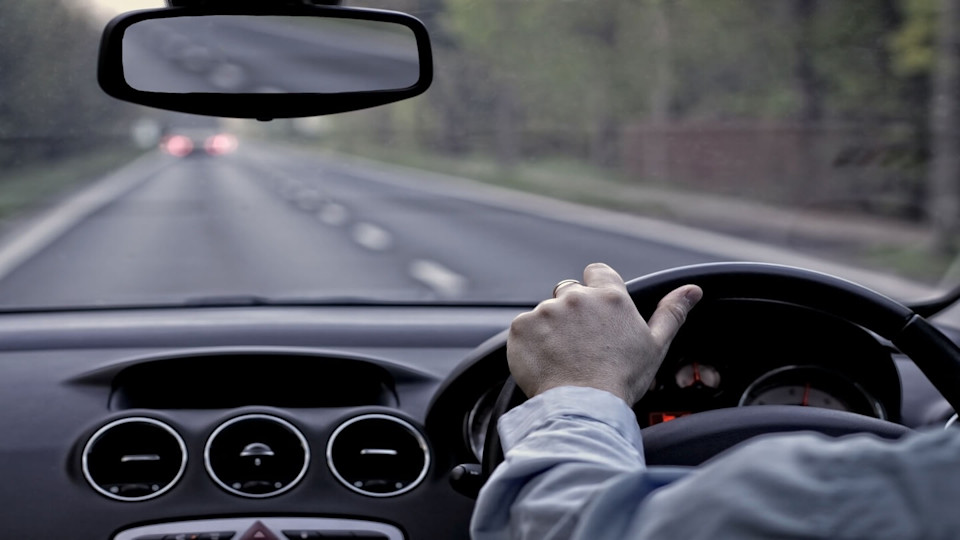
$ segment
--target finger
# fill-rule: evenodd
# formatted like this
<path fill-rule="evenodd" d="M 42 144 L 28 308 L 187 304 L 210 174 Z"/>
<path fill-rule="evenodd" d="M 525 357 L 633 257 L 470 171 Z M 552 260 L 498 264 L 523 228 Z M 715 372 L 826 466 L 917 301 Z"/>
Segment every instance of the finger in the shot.
<path fill-rule="evenodd" d="M 697 285 L 686 285 L 675 290 L 666 295 L 659 303 L 657 308 L 648 321 L 648 325 L 655 340 L 662 347 L 668 347 L 686 319 L 689 312 L 702 297 L 703 293 Z"/>
<path fill-rule="evenodd" d="M 621 276 L 611 267 L 603 263 L 594 263 L 587 266 L 584 271 L 584 285 L 591 287 L 602 288 L 610 288 L 626 292 L 625 283 Z"/>
<path fill-rule="evenodd" d="M 578 282 L 572 281 L 562 284 L 558 289 L 557 287 L 554 297 L 558 299 L 562 297 L 566 293 L 570 291 L 580 290 L 584 290 L 584 285 Z"/>
<path fill-rule="evenodd" d="M 563 290 L 566 289 L 576 287 L 583 287 L 577 280 L 570 279 L 566 279 L 559 282 L 555 287 L 553 291 L 553 297 L 557 298 L 561 295 Z"/>

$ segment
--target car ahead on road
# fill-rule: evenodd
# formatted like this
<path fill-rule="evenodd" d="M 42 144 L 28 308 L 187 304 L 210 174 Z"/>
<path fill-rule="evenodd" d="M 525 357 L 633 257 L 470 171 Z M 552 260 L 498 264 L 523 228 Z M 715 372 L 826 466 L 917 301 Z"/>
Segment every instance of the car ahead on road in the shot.
<path fill-rule="evenodd" d="M 14 538 L 138 539 L 465 538 L 478 489 L 501 458 L 495 420 L 524 398 L 508 379 L 505 345 L 509 323 L 591 262 L 606 261 L 631 280 L 627 289 L 645 317 L 673 286 L 697 282 L 705 292 L 636 410 L 650 464 L 696 465 L 755 435 L 800 430 L 897 438 L 916 429 L 944 427 L 960 403 L 960 326 L 956 309 L 957 181 L 954 106 L 956 52 L 937 32 L 960 32 L 931 2 L 739 0 L 706 3 L 606 0 L 592 4 L 463 0 L 357 1 L 362 8 L 388 7 L 416 14 L 290 2 L 141 2 L 154 10 L 121 14 L 133 1 L 0 4 L 0 474 L 0 530 Z M 117 151 L 125 132 L 145 117 L 167 125 L 184 114 L 224 117 L 224 130 L 201 135 L 171 130 L 157 152 Z M 215 160 L 175 159 L 201 150 L 221 155 Z"/>
<path fill-rule="evenodd" d="M 174 157 L 213 157 L 227 155 L 236 151 L 239 144 L 236 135 L 216 130 L 197 128 L 175 128 L 167 131 L 167 134 L 162 137 L 159 144 L 160 150 Z"/>

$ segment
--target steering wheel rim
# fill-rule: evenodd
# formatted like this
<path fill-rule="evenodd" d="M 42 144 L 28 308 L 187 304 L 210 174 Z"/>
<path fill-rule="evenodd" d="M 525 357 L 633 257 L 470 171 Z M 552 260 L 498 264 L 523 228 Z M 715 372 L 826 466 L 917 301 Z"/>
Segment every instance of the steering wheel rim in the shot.
<path fill-rule="evenodd" d="M 762 263 L 712 263 L 668 269 L 627 282 L 627 290 L 643 318 L 648 319 L 661 298 L 678 287 L 693 283 L 704 289 L 704 300 L 751 299 L 778 301 L 829 313 L 865 328 L 886 339 L 913 360 L 955 410 L 960 410 L 960 348 L 927 321 L 899 302 L 861 285 L 827 274 L 794 267 Z M 651 464 L 696 465 L 725 449 L 757 434 L 784 431 L 813 430 L 835 436 L 856 433 L 871 433 L 886 438 L 897 438 L 911 430 L 901 425 L 851 413 L 810 408 L 765 406 L 750 410 L 737 408 L 699 413 L 643 429 L 646 460 Z M 510 377 L 506 382 L 494 406 L 487 433 L 482 460 L 482 474 L 486 479 L 504 458 L 496 425 L 501 415 L 527 399 Z M 729 438 L 717 437 L 716 427 L 721 424 L 738 432 L 740 436 Z M 664 455 L 691 447 L 701 448 L 680 459 L 667 460 Z"/>

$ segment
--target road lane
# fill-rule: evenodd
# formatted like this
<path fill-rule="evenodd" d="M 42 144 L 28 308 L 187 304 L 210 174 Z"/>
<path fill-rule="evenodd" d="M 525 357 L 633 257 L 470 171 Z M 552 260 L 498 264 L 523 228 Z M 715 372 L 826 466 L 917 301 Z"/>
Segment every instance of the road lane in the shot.
<path fill-rule="evenodd" d="M 266 150 L 250 149 L 245 157 L 279 181 L 299 185 L 302 192 L 318 192 L 322 198 L 347 210 L 351 221 L 377 224 L 392 234 L 394 243 L 389 255 L 413 261 L 431 261 L 464 277 L 467 283 L 460 296 L 469 299 L 512 299 L 535 300 L 549 293 L 554 283 L 564 278 L 579 277 L 585 265 L 599 260 L 615 265 L 628 278 L 675 266 L 718 260 L 717 257 L 674 247 L 662 242 L 653 242 L 564 223 L 562 215 L 553 220 L 501 208 L 497 208 L 426 190 L 385 184 L 345 170 L 334 161 L 290 153 L 272 147 Z"/>
<path fill-rule="evenodd" d="M 208 296 L 256 295 L 301 297 L 315 294 L 366 295 L 374 288 L 385 298 L 424 297 L 429 291 L 416 285 L 399 264 L 394 267 L 371 252 L 357 248 L 349 238 L 321 226 L 312 216 L 293 210 L 285 201 L 269 192 L 262 178 L 247 173 L 240 163 L 227 159 L 186 159 L 152 177 L 131 192 L 87 218 L 9 274 L 0 284 L 0 305 L 102 305 L 174 302 Z"/>
<path fill-rule="evenodd" d="M 127 81 L 136 89 L 159 92 L 183 93 L 196 92 L 259 93 L 277 91 L 312 93 L 331 93 L 399 89 L 414 85 L 419 77 L 419 61 L 417 43 L 412 33 L 377 32 L 358 22 L 356 28 L 342 21 L 318 20 L 315 28 L 283 18 L 243 17 L 224 17 L 208 18 L 196 17 L 148 21 L 132 26 L 124 37 L 124 68 Z"/>
<path fill-rule="evenodd" d="M 384 184 L 343 169 L 330 159 L 244 146 L 237 154 L 220 158 L 187 158 L 156 174 L 72 228 L 0 281 L 0 306 L 50 306 L 172 303 L 205 297 L 253 295 L 275 298 L 364 296 L 383 299 L 534 302 L 547 295 L 555 281 L 580 274 L 585 264 L 599 260 L 610 262 L 628 277 L 678 265 L 715 260 L 713 256 L 564 222 L 479 204 L 427 190 Z"/>

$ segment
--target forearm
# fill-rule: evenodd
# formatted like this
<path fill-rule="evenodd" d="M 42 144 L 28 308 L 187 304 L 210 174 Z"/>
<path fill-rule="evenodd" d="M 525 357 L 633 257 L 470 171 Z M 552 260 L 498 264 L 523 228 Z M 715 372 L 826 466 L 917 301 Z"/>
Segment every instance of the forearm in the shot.
<path fill-rule="evenodd" d="M 546 392 L 504 417 L 500 426 L 507 457 L 481 492 L 471 528 L 475 540 L 490 540 L 507 538 L 601 540 L 659 538 L 711 539 L 716 538 L 952 538 L 960 527 L 960 515 L 952 509 L 960 477 L 960 434 L 950 429 L 914 435 L 896 443 L 865 436 L 836 439 L 810 434 L 770 437 L 749 444 L 689 473 L 676 469 L 645 469 L 639 431 L 628 407 L 602 391 L 566 387 Z"/>
<path fill-rule="evenodd" d="M 474 539 L 514 538 L 558 539 L 571 537 L 584 507 L 610 484 L 623 476 L 645 471 L 639 430 L 632 413 L 625 403 L 610 394 L 592 389 L 567 387 L 546 392 L 503 417 L 499 428 L 506 452 L 505 463 L 497 469 L 480 494 L 472 528 Z"/>

